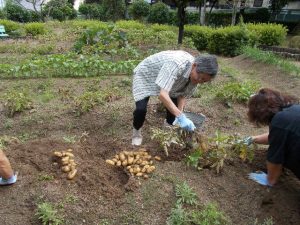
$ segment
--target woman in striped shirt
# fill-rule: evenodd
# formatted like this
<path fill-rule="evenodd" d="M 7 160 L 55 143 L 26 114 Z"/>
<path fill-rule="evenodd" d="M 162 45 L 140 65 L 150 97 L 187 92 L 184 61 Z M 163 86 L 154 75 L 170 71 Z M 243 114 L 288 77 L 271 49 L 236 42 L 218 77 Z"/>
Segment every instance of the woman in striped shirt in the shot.
<path fill-rule="evenodd" d="M 143 126 L 147 110 L 147 106 L 150 96 L 158 96 L 166 108 L 167 110 L 166 122 L 171 125 L 177 124 L 184 129 L 192 132 L 195 128 L 193 122 L 186 117 L 183 112 L 186 97 L 191 97 L 197 86 L 197 84 L 207 82 L 214 78 L 218 70 L 218 65 L 216 57 L 211 55 L 201 55 L 195 58 L 185 51 L 164 51 L 150 56 L 145 59 L 134 69 L 133 82 L 133 96 L 136 104 L 136 108 L 133 114 L 133 128 L 132 145 L 141 145 L 142 141 L 141 127 Z"/>

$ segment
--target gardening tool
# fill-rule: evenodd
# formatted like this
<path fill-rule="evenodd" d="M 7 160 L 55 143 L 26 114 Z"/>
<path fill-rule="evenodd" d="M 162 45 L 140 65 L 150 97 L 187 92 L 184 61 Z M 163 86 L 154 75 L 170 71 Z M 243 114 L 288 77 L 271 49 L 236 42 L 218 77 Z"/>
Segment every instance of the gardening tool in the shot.
<path fill-rule="evenodd" d="M 196 129 L 200 129 L 203 125 L 204 122 L 206 118 L 205 115 L 201 114 L 201 113 L 185 112 L 184 113 L 188 119 L 189 119 L 193 122 L 196 127 Z"/>

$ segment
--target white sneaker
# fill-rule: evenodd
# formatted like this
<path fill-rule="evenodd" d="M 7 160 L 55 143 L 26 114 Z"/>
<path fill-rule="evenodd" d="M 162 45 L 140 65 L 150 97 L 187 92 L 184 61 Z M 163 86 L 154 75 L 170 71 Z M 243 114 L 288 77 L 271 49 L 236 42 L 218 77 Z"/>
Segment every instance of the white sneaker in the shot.
<path fill-rule="evenodd" d="M 141 133 L 141 129 L 137 130 L 134 128 L 133 128 L 132 143 L 132 145 L 134 145 L 138 146 L 142 144 L 142 140 L 143 138 Z"/>

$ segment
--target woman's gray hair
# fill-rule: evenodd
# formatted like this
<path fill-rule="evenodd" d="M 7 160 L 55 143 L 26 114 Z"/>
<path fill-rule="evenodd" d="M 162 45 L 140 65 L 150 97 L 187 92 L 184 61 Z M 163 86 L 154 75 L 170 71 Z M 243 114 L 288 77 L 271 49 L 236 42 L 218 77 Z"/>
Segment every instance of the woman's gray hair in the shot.
<path fill-rule="evenodd" d="M 199 73 L 204 73 L 214 77 L 217 74 L 218 70 L 218 65 L 216 56 L 207 54 L 203 54 L 205 55 L 201 55 L 197 57 L 196 57 L 194 62 L 196 65 L 196 72 Z"/>

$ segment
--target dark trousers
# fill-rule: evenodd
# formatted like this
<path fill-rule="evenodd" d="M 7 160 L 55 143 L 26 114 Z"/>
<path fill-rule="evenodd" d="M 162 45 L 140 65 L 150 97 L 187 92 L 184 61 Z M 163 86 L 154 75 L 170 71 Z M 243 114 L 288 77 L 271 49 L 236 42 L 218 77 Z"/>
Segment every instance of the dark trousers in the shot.
<path fill-rule="evenodd" d="M 134 112 L 133 113 L 133 127 L 138 130 L 142 127 L 145 120 L 146 115 L 147 111 L 147 105 L 150 97 L 146 97 L 146 98 L 136 102 L 136 108 Z M 166 110 L 166 121 L 170 124 L 174 123 L 175 117 L 167 108 Z M 178 106 L 178 103 L 177 98 L 171 98 L 171 99 L 176 106 Z"/>

